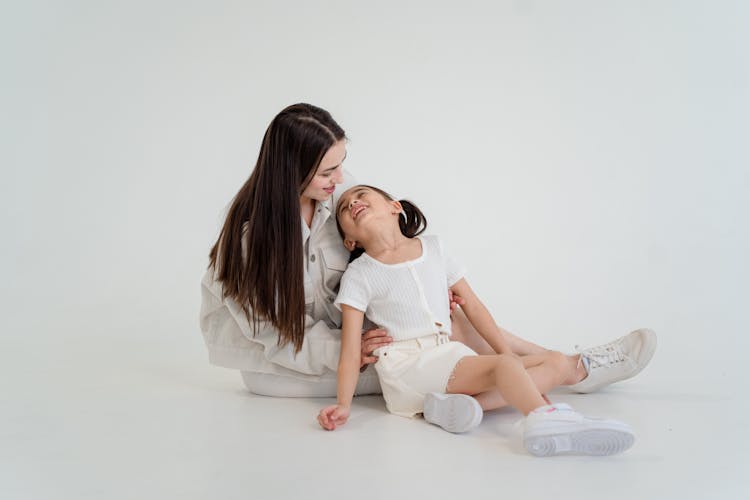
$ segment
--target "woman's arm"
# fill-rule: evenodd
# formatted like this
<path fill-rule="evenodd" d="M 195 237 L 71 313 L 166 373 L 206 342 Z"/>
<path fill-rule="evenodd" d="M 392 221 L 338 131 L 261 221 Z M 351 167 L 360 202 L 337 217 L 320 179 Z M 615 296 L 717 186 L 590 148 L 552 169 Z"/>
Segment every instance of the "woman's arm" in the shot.
<path fill-rule="evenodd" d="M 342 303 L 342 323 L 341 346 L 337 376 L 337 404 L 325 408 L 320 411 L 318 418 L 320 425 L 327 430 L 334 430 L 337 426 L 342 425 L 347 421 L 359 374 L 361 355 L 361 334 L 365 313 Z"/>
<path fill-rule="evenodd" d="M 464 302 L 461 306 L 463 311 L 472 325 L 489 344 L 496 353 L 501 354 L 511 354 L 512 352 L 501 331 L 490 313 L 473 291 L 466 280 L 463 277 L 450 288 L 453 293 L 463 298 Z"/>

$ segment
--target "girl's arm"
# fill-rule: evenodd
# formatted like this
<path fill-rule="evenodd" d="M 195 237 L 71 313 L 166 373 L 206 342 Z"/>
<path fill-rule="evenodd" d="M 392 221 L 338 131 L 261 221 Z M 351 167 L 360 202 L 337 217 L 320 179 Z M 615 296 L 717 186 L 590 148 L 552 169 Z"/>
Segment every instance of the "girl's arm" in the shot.
<path fill-rule="evenodd" d="M 320 411 L 318 418 L 320 425 L 327 430 L 333 430 L 347 421 L 358 378 L 361 361 L 361 334 L 365 313 L 342 303 L 342 322 L 341 347 L 337 375 L 337 404 L 325 408 Z"/>
<path fill-rule="evenodd" d="M 511 354 L 512 352 L 501 331 L 490 313 L 473 291 L 466 280 L 463 277 L 450 288 L 453 293 L 463 298 L 465 302 L 461 306 L 464 312 L 472 325 L 489 344 L 497 354 Z"/>

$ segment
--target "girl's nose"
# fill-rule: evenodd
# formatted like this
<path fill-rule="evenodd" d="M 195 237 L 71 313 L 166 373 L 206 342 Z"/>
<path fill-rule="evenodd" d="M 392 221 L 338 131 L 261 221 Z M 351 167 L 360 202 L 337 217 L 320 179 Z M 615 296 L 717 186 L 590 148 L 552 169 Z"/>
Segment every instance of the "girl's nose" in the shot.
<path fill-rule="evenodd" d="M 355 199 L 352 199 L 349 204 L 349 208 L 351 209 L 354 205 L 359 203 L 359 200 Z"/>

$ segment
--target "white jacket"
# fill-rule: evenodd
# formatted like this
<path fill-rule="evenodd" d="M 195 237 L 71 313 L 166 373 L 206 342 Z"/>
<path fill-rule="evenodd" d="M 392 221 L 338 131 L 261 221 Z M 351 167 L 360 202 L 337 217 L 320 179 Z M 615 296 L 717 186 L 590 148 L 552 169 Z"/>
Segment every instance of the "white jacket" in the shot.
<path fill-rule="evenodd" d="M 302 227 L 305 262 L 305 300 L 306 306 L 305 335 L 301 351 L 295 354 L 291 343 L 281 348 L 278 344 L 278 332 L 268 323 L 261 321 L 255 334 L 242 309 L 232 298 L 222 298 L 222 284 L 215 280 L 213 268 L 208 269 L 201 282 L 202 300 L 200 315 L 200 325 L 212 364 L 252 372 L 285 375 L 314 381 L 323 375 L 336 371 L 339 359 L 341 314 L 334 304 L 341 277 L 348 263 L 349 253 L 344 247 L 337 230 L 334 210 L 340 194 L 355 184 L 353 177 L 345 171 L 344 183 L 338 186 L 333 197 L 322 203 L 318 201 L 310 229 L 303 221 Z"/>

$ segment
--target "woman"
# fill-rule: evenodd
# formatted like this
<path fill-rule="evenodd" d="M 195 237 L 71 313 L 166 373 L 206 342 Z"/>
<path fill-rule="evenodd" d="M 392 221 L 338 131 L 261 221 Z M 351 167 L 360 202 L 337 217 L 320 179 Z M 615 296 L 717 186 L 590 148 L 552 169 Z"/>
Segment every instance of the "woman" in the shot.
<path fill-rule="evenodd" d="M 234 198 L 217 241 L 211 250 L 209 267 L 202 281 L 201 327 L 212 364 L 240 370 L 247 389 L 256 394 L 293 397 L 334 397 L 336 393 L 336 369 L 339 358 L 341 314 L 334 305 L 340 279 L 347 265 L 348 254 L 337 231 L 335 217 L 336 195 L 355 183 L 342 167 L 346 154 L 346 134 L 326 110 L 307 104 L 295 104 L 281 111 L 273 120 L 266 131 L 255 168 Z M 644 368 L 653 354 L 656 343 L 655 335 L 650 330 L 639 330 L 612 342 L 565 357 L 559 368 L 565 372 L 565 384 L 580 392 L 590 392 L 610 383 L 631 377 Z M 376 361 L 372 351 L 392 341 L 384 330 L 372 329 L 363 336 L 361 364 L 363 371 L 355 394 L 381 393 L 376 374 L 366 366 Z M 452 322 L 453 336 L 482 355 L 494 352 L 472 327 L 460 310 L 455 309 Z M 548 350 L 501 330 L 512 350 L 519 355 L 542 353 Z M 479 411 L 477 403 L 447 398 L 446 411 Z M 491 397 L 481 403 L 486 410 L 495 406 Z M 497 405 L 504 403 L 498 394 Z M 455 297 L 459 306 L 462 298 Z"/>

